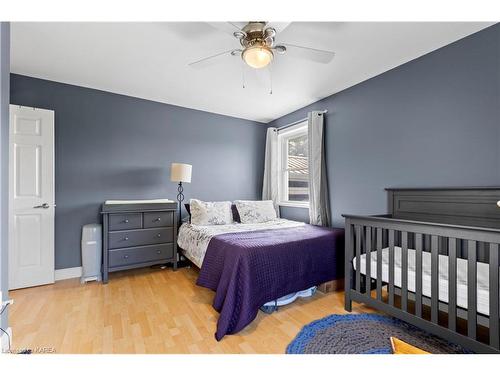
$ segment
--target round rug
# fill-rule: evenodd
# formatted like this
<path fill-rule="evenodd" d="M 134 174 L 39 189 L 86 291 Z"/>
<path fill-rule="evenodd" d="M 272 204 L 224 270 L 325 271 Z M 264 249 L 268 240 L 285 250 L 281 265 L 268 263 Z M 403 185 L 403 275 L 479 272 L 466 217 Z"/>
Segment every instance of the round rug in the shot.
<path fill-rule="evenodd" d="M 470 353 L 470 351 L 424 331 L 416 327 L 395 318 L 376 314 L 360 314 L 342 315 L 334 314 L 313 322 L 303 327 L 297 336 L 288 346 L 286 352 L 288 354 L 392 354 L 390 338 L 392 336 L 418 348 L 433 354 L 446 354 L 455 353 L 459 354 Z"/>

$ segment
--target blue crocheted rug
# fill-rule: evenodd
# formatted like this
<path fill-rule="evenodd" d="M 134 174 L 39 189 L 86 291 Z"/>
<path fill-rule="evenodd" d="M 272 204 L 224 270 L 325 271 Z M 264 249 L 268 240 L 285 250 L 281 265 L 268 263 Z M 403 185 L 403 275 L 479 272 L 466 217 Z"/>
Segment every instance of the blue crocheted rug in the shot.
<path fill-rule="evenodd" d="M 471 353 L 470 351 L 449 342 L 395 318 L 374 314 L 362 314 L 340 315 L 334 314 L 313 322 L 303 327 L 297 336 L 288 346 L 286 352 L 288 354 L 388 354 L 392 353 L 390 337 L 395 337 L 428 352 L 436 354 L 465 353 Z"/>

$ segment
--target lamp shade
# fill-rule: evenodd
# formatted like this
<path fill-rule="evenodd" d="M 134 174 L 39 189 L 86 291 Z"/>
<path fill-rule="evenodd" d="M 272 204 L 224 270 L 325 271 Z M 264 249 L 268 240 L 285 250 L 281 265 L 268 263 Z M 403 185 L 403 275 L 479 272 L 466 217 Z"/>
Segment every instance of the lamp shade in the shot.
<path fill-rule="evenodd" d="M 170 176 L 171 181 L 176 182 L 184 182 L 189 183 L 191 182 L 192 166 L 192 165 L 180 163 L 172 163 L 171 166 L 171 178 Z"/>

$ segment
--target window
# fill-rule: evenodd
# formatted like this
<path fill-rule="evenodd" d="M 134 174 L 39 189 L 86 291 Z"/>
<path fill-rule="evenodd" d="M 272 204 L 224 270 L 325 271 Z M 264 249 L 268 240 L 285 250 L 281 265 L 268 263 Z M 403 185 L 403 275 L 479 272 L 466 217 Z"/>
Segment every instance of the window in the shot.
<path fill-rule="evenodd" d="M 308 139 L 307 120 L 287 129 L 280 131 L 278 138 L 278 142 L 279 148 L 278 152 L 279 158 L 279 167 L 280 177 L 278 182 L 279 194 L 279 204 L 283 205 L 307 207 L 309 202 L 309 186 L 308 181 L 309 177 L 308 164 Z"/>

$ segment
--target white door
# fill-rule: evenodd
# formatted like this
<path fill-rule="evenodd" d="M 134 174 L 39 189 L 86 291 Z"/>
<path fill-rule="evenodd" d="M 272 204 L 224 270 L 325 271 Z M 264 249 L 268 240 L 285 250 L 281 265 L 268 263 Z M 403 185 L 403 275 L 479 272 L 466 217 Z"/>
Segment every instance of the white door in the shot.
<path fill-rule="evenodd" d="M 9 289 L 14 289 L 46 284 L 54 282 L 54 219 L 55 209 L 54 174 L 54 111 L 11 105 L 10 110 L 9 191 Z"/>

